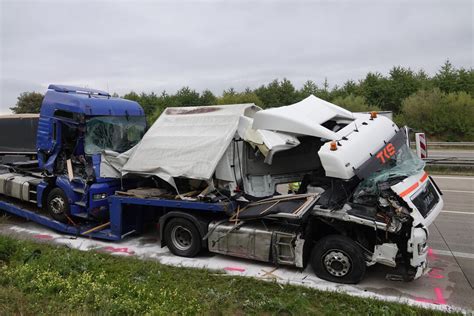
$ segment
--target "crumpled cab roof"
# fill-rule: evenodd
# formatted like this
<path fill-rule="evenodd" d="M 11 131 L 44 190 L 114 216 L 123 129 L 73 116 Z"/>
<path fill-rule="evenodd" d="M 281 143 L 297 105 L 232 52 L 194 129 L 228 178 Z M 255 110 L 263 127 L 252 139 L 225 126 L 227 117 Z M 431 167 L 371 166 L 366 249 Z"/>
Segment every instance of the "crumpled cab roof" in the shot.
<path fill-rule="evenodd" d="M 312 95 L 297 103 L 291 105 L 267 109 L 257 112 L 254 117 L 253 122 L 253 129 L 260 129 L 286 132 L 295 134 L 313 136 L 333 140 L 337 139 L 336 133 L 322 125 L 330 120 L 339 119 L 353 119 L 353 114 L 349 111 L 316 97 Z"/>

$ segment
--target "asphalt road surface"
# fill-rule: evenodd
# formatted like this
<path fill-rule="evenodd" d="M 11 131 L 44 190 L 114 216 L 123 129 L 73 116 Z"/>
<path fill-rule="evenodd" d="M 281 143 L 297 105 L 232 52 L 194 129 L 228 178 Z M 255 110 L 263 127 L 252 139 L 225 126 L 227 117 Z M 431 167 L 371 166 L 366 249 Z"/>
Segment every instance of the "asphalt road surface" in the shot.
<path fill-rule="evenodd" d="M 430 149 L 428 146 L 428 159 L 439 159 L 456 158 L 462 160 L 473 160 L 474 162 L 474 150 L 467 150 L 455 149 L 451 150 L 447 149 Z"/>
<path fill-rule="evenodd" d="M 474 177 L 454 176 L 433 176 L 434 180 L 443 192 L 444 208 L 438 217 L 429 228 L 430 234 L 428 243 L 430 247 L 428 255 L 430 272 L 419 279 L 409 283 L 389 281 L 383 279 L 388 270 L 382 266 L 376 266 L 360 285 L 366 290 L 376 293 L 403 297 L 407 296 L 418 301 L 441 305 L 446 304 L 461 307 L 467 310 L 474 311 L 474 184 Z"/>
<path fill-rule="evenodd" d="M 434 179 L 443 192 L 443 197 L 445 204 L 444 209 L 435 221 L 430 227 L 430 244 L 433 249 L 438 250 L 439 254 L 451 256 L 456 260 L 462 271 L 466 280 L 472 289 L 474 289 L 474 177 L 442 176 L 436 176 Z"/>
<path fill-rule="evenodd" d="M 316 278 L 310 267 L 303 270 L 285 267 L 275 267 L 269 264 L 218 255 L 209 254 L 193 258 L 174 257 L 167 249 L 159 247 L 159 237 L 155 235 L 129 238 L 117 243 L 100 241 L 59 234 L 39 225 L 16 218 L 0 223 L 0 234 L 17 235 L 20 238 L 29 238 L 67 245 L 72 248 L 108 252 L 121 255 L 131 255 L 177 266 L 206 268 L 224 271 L 229 274 L 248 276 L 265 279 L 271 278 L 283 284 L 289 283 L 316 288 L 323 290 L 339 291 L 361 296 L 374 295 L 397 301 L 406 301 L 456 307 L 469 311 L 474 311 L 474 177 L 448 176 L 434 176 L 435 181 L 444 193 L 445 208 L 430 227 L 429 250 L 428 254 L 430 271 L 419 279 L 411 282 L 391 281 L 386 279 L 387 273 L 391 273 L 390 268 L 378 265 L 369 268 L 365 278 L 361 283 L 354 286 L 331 283 Z"/>

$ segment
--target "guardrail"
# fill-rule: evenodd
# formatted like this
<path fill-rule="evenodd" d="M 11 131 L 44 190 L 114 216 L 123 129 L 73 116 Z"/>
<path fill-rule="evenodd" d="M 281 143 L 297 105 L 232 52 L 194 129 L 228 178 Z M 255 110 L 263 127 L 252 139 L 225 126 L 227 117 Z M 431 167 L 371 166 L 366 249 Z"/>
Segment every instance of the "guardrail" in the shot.
<path fill-rule="evenodd" d="M 428 141 L 428 146 L 432 145 L 433 146 L 460 146 L 464 147 L 464 146 L 468 147 L 470 146 L 474 146 L 474 142 L 438 142 Z"/>
<path fill-rule="evenodd" d="M 474 158 L 473 160 L 465 159 L 456 159 L 449 158 L 445 159 L 426 159 L 425 162 L 429 165 L 441 166 L 450 167 L 460 167 L 465 168 L 470 167 L 474 167 Z"/>
<path fill-rule="evenodd" d="M 474 142 L 438 142 L 428 141 L 427 143 L 428 151 L 430 147 L 436 147 L 447 148 L 451 147 L 461 149 L 470 150 L 474 150 Z M 410 142 L 410 148 L 414 149 L 416 146 L 415 142 L 411 141 Z"/>

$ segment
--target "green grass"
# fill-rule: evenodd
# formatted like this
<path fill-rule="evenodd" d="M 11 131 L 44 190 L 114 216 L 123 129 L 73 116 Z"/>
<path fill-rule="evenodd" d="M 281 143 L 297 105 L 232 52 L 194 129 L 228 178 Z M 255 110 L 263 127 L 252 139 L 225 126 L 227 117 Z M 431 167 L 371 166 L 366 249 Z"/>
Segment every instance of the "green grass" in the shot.
<path fill-rule="evenodd" d="M 428 165 L 424 169 L 431 175 L 453 175 L 470 176 L 474 176 L 474 167 L 464 167 L 442 166 L 432 165 Z"/>
<path fill-rule="evenodd" d="M 93 252 L 85 252 L 47 244 L 16 240 L 9 237 L 0 236 L 0 315 L 75 314 L 184 314 L 239 315 L 243 314 L 286 315 L 336 315 L 340 314 L 361 315 L 439 315 L 443 313 L 400 304 L 354 297 L 340 293 L 326 292 L 290 285 L 281 286 L 272 282 L 266 282 L 250 278 L 216 275 L 215 271 L 181 268 L 163 265 L 156 262 L 114 256 Z"/>

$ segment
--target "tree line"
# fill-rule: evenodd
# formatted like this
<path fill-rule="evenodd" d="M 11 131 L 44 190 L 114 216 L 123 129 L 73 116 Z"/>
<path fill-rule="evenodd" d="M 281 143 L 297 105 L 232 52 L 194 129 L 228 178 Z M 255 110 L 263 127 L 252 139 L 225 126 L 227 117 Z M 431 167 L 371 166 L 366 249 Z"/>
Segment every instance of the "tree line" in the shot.
<path fill-rule="evenodd" d="M 126 99 L 137 101 L 143 108 L 150 124 L 154 122 L 166 107 L 185 106 L 195 106 L 221 104 L 254 103 L 262 108 L 275 107 L 291 104 L 313 95 L 343 107 L 351 111 L 362 111 L 379 110 L 392 111 L 398 125 L 408 125 L 416 130 L 422 131 L 439 140 L 458 141 L 474 141 L 474 69 L 455 68 L 448 60 L 439 69 L 436 74 L 430 76 L 423 70 L 416 71 L 399 66 L 393 67 L 386 76 L 378 72 L 371 72 L 359 81 L 349 80 L 341 85 L 330 86 L 327 80 L 319 85 L 311 80 L 306 81 L 298 90 L 289 79 L 276 79 L 269 83 L 253 89 L 249 88 L 237 92 L 233 87 L 223 91 L 221 95 L 216 95 L 209 90 L 199 92 L 189 87 L 183 87 L 173 94 L 164 91 L 159 94 L 131 92 L 121 96 Z M 17 104 L 10 108 L 14 113 L 38 113 L 43 95 L 35 92 L 24 92 L 18 98 Z"/>

